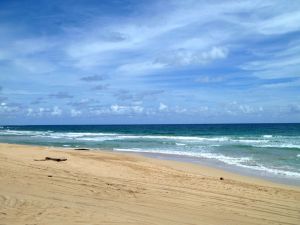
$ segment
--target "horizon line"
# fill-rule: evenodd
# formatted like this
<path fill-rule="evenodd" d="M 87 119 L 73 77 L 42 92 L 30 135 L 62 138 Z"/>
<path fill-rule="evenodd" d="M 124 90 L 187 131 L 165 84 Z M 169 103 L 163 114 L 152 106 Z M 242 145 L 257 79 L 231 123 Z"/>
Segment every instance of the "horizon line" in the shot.
<path fill-rule="evenodd" d="M 252 123 L 248 122 L 245 122 L 241 123 L 141 123 L 117 124 L 22 124 L 24 125 L 18 124 L 0 125 L 1 127 L 6 126 L 128 126 L 147 125 L 230 125 L 257 124 L 300 124 L 300 122 L 256 122 Z"/>

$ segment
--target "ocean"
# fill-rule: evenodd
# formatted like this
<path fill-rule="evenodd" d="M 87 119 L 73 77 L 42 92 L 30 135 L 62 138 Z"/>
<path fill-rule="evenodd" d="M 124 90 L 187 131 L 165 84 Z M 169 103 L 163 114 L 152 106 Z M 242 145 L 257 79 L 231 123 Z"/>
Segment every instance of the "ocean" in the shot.
<path fill-rule="evenodd" d="M 276 180 L 292 184 L 300 185 L 300 124 L 224 124 L 202 125 L 197 125 L 59 125 L 27 126 L 0 126 L 0 142 L 10 143 L 64 147 L 69 148 L 90 148 L 94 150 L 108 150 L 139 153 L 154 157 L 166 159 L 171 159 L 209 165 L 244 174 L 263 177 L 267 179 Z"/>

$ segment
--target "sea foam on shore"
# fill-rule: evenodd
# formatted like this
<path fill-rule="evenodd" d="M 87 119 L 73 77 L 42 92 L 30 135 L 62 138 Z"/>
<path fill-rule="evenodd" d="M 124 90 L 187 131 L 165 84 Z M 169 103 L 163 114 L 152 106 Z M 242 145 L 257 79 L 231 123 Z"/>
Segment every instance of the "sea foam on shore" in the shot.
<path fill-rule="evenodd" d="M 119 151 L 172 155 L 179 157 L 192 157 L 201 161 L 203 159 L 217 162 L 221 162 L 226 166 L 234 166 L 240 168 L 256 171 L 261 174 L 284 177 L 292 179 L 300 179 L 300 124 L 241 124 L 239 125 L 138 125 L 98 126 L 3 126 L 0 130 L 0 142 L 68 147 L 84 147 L 96 149 L 105 149 Z"/>

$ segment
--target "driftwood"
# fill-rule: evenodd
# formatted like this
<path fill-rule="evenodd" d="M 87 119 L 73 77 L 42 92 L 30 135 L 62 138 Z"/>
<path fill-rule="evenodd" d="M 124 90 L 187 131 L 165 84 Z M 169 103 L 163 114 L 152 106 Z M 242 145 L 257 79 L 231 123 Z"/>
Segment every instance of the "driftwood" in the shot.
<path fill-rule="evenodd" d="M 45 160 L 51 160 L 59 162 L 61 161 L 65 161 L 68 159 L 64 158 L 55 158 L 49 157 L 45 157 Z"/>
<path fill-rule="evenodd" d="M 45 157 L 45 159 L 40 160 L 34 159 L 34 161 L 46 161 L 50 160 L 58 162 L 65 161 L 68 159 L 64 158 L 57 158 L 49 157 Z"/>
<path fill-rule="evenodd" d="M 91 150 L 87 148 L 76 148 L 73 150 L 77 150 L 86 151 Z"/>

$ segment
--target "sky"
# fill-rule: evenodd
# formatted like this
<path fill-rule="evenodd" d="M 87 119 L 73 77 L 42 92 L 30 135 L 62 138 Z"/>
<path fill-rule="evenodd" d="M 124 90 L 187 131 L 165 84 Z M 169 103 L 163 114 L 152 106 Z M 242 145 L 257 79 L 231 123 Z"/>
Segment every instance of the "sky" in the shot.
<path fill-rule="evenodd" d="M 162 0 L 112 0 L 104 1 L 12 0 L 0 0 L 0 124 L 117 124 L 206 123 L 239 123 L 300 122 L 300 0 L 263 1 L 247 0 L 242 1 Z"/>

